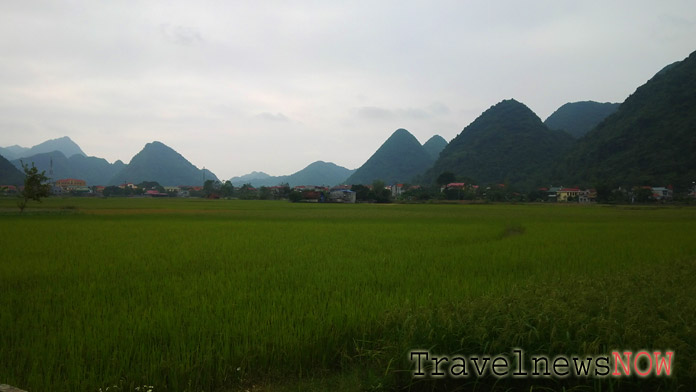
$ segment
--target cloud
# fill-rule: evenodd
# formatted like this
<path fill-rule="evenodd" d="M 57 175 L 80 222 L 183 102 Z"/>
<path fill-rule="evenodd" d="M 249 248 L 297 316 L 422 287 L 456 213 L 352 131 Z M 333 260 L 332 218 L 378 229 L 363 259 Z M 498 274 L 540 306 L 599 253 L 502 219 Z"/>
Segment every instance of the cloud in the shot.
<path fill-rule="evenodd" d="M 356 108 L 357 116 L 364 119 L 375 120 L 381 120 L 390 119 L 394 118 L 394 113 L 390 110 L 382 108 L 370 106 Z"/>
<path fill-rule="evenodd" d="M 160 27 L 160 32 L 165 40 L 172 43 L 185 46 L 190 46 L 202 43 L 203 39 L 198 29 L 191 27 L 167 24 L 162 24 Z"/>
<path fill-rule="evenodd" d="M 262 112 L 264 113 L 257 114 L 255 117 L 259 119 L 270 121 L 279 122 L 286 122 L 290 121 L 288 117 L 281 113 L 271 114 L 273 113 L 266 112 Z"/>
<path fill-rule="evenodd" d="M 355 110 L 357 117 L 369 120 L 418 120 L 434 118 L 435 117 L 449 114 L 450 110 L 446 105 L 439 103 L 434 103 L 424 108 L 400 108 L 390 109 L 372 106 L 368 106 L 360 107 Z"/>

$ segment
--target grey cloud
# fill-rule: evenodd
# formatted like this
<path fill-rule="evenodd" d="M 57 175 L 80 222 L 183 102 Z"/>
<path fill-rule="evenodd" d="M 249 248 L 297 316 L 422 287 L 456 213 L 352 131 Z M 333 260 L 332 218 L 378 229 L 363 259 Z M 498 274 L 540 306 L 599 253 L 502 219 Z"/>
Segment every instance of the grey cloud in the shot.
<path fill-rule="evenodd" d="M 191 27 L 177 25 L 163 24 L 160 27 L 160 32 L 166 41 L 177 44 L 187 46 L 199 44 L 203 42 L 203 39 L 198 29 Z"/>
<path fill-rule="evenodd" d="M 367 119 L 372 119 L 379 120 L 390 119 L 394 117 L 394 113 L 391 111 L 383 108 L 368 106 L 366 107 L 361 107 L 357 109 L 357 115 L 362 118 Z"/>
<path fill-rule="evenodd" d="M 264 120 L 280 122 L 288 122 L 289 118 L 283 114 L 281 113 L 277 113 L 275 114 L 267 112 L 263 112 L 255 116 L 257 118 Z"/>
<path fill-rule="evenodd" d="M 405 108 L 389 109 L 371 106 L 360 107 L 356 110 L 357 116 L 363 119 L 379 120 L 406 119 L 427 119 L 432 118 L 438 115 L 445 115 L 449 113 L 449 108 L 442 104 L 433 104 L 424 109 L 418 108 Z"/>

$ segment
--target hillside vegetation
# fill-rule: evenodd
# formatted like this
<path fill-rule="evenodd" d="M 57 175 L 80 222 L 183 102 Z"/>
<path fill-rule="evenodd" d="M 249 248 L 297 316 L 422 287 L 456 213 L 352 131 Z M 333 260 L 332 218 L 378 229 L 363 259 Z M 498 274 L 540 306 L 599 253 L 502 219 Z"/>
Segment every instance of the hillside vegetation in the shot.
<path fill-rule="evenodd" d="M 529 108 L 514 99 L 502 101 L 484 112 L 447 145 L 434 165 L 424 176 L 425 182 L 434 182 L 438 175 L 444 172 L 451 172 L 460 178 L 466 178 L 481 184 L 494 183 L 505 183 L 523 187 L 530 187 L 543 181 L 543 173 L 570 149 L 573 142 L 572 137 L 564 133 L 549 130 Z"/>
<path fill-rule="evenodd" d="M 590 184 L 605 183 L 612 185 L 673 185 L 685 190 L 696 177 L 696 92 L 696 51 L 683 61 L 668 66 L 629 96 L 616 112 L 582 138 L 568 155 L 564 163 L 565 177 L 571 181 Z"/>
<path fill-rule="evenodd" d="M 346 180 L 346 184 L 370 184 L 377 179 L 389 184 L 411 181 L 416 175 L 420 174 L 432 165 L 433 159 L 413 135 L 405 129 L 398 129 L 389 137 L 369 159 Z"/>

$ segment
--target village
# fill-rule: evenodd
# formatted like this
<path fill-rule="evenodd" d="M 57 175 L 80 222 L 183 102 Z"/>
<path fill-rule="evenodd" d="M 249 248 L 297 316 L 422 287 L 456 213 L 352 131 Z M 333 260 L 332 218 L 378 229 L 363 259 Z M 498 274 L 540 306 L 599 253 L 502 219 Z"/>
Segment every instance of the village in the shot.
<path fill-rule="evenodd" d="M 156 182 L 144 182 L 137 184 L 128 182 L 115 186 L 88 186 L 85 180 L 70 178 L 56 180 L 51 183 L 51 195 L 61 197 L 139 197 L 162 198 L 171 197 L 188 198 L 193 197 L 213 199 L 272 200 L 288 200 L 293 202 L 328 203 L 349 203 L 372 202 L 382 203 L 399 202 L 454 201 L 528 202 L 590 204 L 600 202 L 610 202 L 623 204 L 642 203 L 664 203 L 696 200 L 696 184 L 686 193 L 676 195 L 672 186 L 638 186 L 627 188 L 620 187 L 612 189 L 605 187 L 601 189 L 557 186 L 541 187 L 526 193 L 511 189 L 505 184 L 494 184 L 483 186 L 461 182 L 453 182 L 431 187 L 401 183 L 386 185 L 379 180 L 367 185 L 299 185 L 291 187 L 287 184 L 255 187 L 249 184 L 234 187 L 229 181 L 223 182 L 207 180 L 203 186 L 180 185 L 176 186 L 162 186 Z M 16 195 L 22 191 L 23 186 L 0 185 L 0 195 L 7 196 Z"/>

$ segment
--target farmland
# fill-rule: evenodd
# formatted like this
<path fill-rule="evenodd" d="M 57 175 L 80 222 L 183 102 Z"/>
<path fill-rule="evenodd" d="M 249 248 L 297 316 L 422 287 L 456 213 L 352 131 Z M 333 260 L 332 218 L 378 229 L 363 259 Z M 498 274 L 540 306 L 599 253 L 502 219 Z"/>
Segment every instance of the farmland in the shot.
<path fill-rule="evenodd" d="M 32 391 L 66 391 L 131 390 L 147 384 L 157 391 L 232 391 L 240 389 L 446 389 L 478 380 L 413 380 L 408 351 L 420 347 L 439 353 L 485 354 L 508 353 L 515 347 L 539 354 L 607 354 L 613 350 L 674 350 L 675 376 L 661 379 L 605 379 L 539 380 L 540 385 L 557 386 L 559 382 L 595 387 L 600 384 L 618 388 L 652 382 L 670 389 L 696 380 L 696 208 L 534 205 L 363 205 L 295 204 L 284 202 L 160 199 L 67 199 L 48 199 L 19 215 L 12 199 L 0 199 L 0 381 Z"/>

